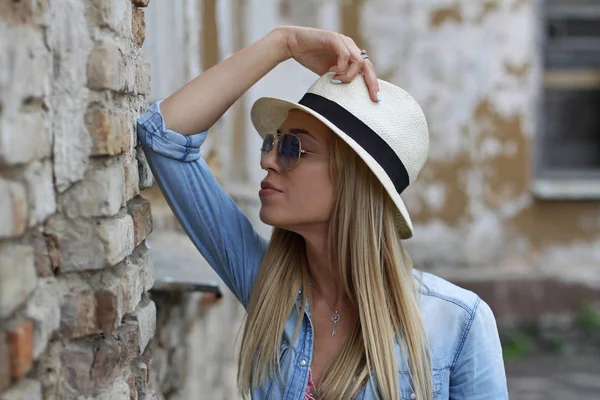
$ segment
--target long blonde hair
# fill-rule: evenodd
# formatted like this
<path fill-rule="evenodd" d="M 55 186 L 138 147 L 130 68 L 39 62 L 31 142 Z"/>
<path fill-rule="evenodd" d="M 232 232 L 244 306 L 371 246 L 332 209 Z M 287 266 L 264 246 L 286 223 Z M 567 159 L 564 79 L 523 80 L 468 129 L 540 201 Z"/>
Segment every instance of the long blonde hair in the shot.
<path fill-rule="evenodd" d="M 393 337 L 398 340 L 402 354 L 407 361 L 416 398 L 431 400 L 433 396 L 429 346 L 419 308 L 419 291 L 412 273 L 412 262 L 403 249 L 397 227 L 397 209 L 381 184 L 366 165 L 350 147 L 334 135 L 331 148 L 331 172 L 337 197 L 329 224 L 329 248 L 336 252 L 337 265 L 346 293 L 358 306 L 359 318 L 348 339 L 320 379 L 318 390 L 322 399 L 350 399 L 372 371 L 383 399 L 397 399 L 400 391 L 399 376 Z M 238 387 L 242 396 L 247 396 L 252 387 L 260 386 L 268 377 L 273 380 L 280 367 L 279 352 L 284 326 L 294 306 L 300 287 L 308 288 L 308 269 L 304 240 L 299 234 L 279 228 L 275 228 L 255 282 L 248 309 L 240 350 L 238 365 Z M 304 313 L 304 306 L 310 291 L 306 290 L 302 295 L 302 307 L 292 344 L 298 335 Z"/>

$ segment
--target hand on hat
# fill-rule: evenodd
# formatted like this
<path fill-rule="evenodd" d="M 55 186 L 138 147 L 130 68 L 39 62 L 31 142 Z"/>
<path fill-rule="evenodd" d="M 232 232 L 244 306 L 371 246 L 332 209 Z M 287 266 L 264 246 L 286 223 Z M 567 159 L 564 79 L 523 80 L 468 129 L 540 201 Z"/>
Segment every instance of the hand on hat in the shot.
<path fill-rule="evenodd" d="M 378 101 L 377 94 L 379 87 L 375 71 L 373 65 L 369 59 L 364 59 L 361 55 L 361 50 L 350 37 L 334 32 L 313 28 L 290 26 L 279 27 L 284 33 L 285 41 L 284 49 L 288 58 L 293 58 L 302 65 L 317 74 L 322 75 L 328 72 L 336 72 L 332 79 L 347 83 L 352 81 L 359 73 L 363 75 L 369 89 L 370 96 L 373 101 Z"/>

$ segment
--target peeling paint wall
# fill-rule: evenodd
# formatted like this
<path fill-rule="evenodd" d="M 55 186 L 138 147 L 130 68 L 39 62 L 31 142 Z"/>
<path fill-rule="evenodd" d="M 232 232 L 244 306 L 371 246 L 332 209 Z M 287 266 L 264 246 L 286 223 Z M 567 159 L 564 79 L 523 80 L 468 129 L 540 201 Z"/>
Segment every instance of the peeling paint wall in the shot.
<path fill-rule="evenodd" d="M 406 1 L 373 0 L 364 2 L 358 13 L 361 17 L 361 34 L 381 77 L 405 88 L 422 104 L 428 119 L 431 135 L 430 156 L 417 182 L 406 191 L 404 197 L 415 223 L 416 235 L 406 243 L 417 263 L 438 268 L 454 266 L 570 268 L 596 266 L 600 261 L 600 206 L 599 202 L 538 201 L 531 195 L 533 147 L 540 90 L 542 76 L 540 47 L 537 37 L 540 22 L 538 5 L 534 0 L 460 1 Z"/>
<path fill-rule="evenodd" d="M 261 13 L 248 12 L 249 41 L 257 39 L 279 24 L 298 24 L 338 30 L 354 38 L 358 45 L 368 49 L 380 77 L 404 88 L 420 102 L 427 116 L 431 134 L 430 156 L 418 180 L 403 194 L 414 221 L 417 234 L 406 244 L 416 262 L 424 267 L 443 268 L 457 266 L 490 267 L 539 267 L 543 268 L 588 267 L 600 264 L 600 203 L 590 201 L 538 201 L 531 194 L 534 137 L 542 77 L 540 44 L 537 37 L 540 21 L 539 3 L 533 0 L 340 0 L 293 2 L 286 0 L 255 0 L 247 2 L 250 9 L 269 10 Z M 297 100 L 316 76 L 288 62 L 277 68 L 251 90 L 245 106 L 248 111 L 254 99 L 263 95 L 274 95 Z M 257 182 L 264 176 L 257 167 L 258 155 L 251 152 L 246 156 L 251 180 Z M 259 144 L 248 120 L 246 125 L 252 146 Z"/>

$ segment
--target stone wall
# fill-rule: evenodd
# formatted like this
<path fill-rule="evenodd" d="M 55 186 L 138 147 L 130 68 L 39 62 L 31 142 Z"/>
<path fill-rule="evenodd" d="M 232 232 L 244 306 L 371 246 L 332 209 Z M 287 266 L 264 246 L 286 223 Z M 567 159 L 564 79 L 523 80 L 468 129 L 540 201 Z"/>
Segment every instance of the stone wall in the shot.
<path fill-rule="evenodd" d="M 158 314 L 156 336 L 151 346 L 152 356 L 150 374 L 150 386 L 156 389 L 157 399 L 174 400 L 217 399 L 222 400 L 239 400 L 236 382 L 237 366 L 238 332 L 241 338 L 241 323 L 245 311 L 232 293 L 226 290 L 222 298 L 217 299 L 211 293 L 186 293 L 178 291 L 154 291 L 152 297 L 156 303 Z"/>
<path fill-rule="evenodd" d="M 151 185 L 151 176 L 138 148 L 135 133 L 135 120 L 145 108 L 150 85 L 149 64 L 139 55 L 145 32 L 144 9 L 148 0 L 24 0 L 0 2 L 0 399 L 141 399 L 154 397 L 148 386 L 149 356 L 146 350 L 155 332 L 156 308 L 146 293 L 154 280 L 145 239 L 152 229 L 149 203 L 139 196 L 139 189 Z"/>

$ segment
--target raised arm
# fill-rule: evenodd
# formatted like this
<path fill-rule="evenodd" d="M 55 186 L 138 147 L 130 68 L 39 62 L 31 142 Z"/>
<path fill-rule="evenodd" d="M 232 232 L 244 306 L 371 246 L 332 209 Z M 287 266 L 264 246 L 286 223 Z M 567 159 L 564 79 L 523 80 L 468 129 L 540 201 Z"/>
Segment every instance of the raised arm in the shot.
<path fill-rule="evenodd" d="M 204 131 L 211 127 L 247 90 L 282 61 L 292 58 L 319 75 L 332 71 L 343 73 L 331 77 L 344 82 L 351 81 L 359 72 L 363 72 L 373 100 L 377 101 L 377 80 L 371 63 L 362 59 L 358 48 L 351 39 L 338 33 L 311 28 L 283 26 L 275 29 L 267 35 L 208 70 L 165 99 L 161 105 L 161 110 L 167 128 L 186 135 Z"/>
<path fill-rule="evenodd" d="M 200 156 L 200 148 L 207 135 L 207 131 L 244 92 L 280 62 L 292 57 L 314 72 L 321 75 L 330 70 L 346 72 L 332 77 L 343 82 L 352 80 L 360 71 L 364 74 L 374 100 L 377 94 L 377 80 L 371 64 L 360 57 L 360 51 L 351 39 L 336 33 L 311 28 L 281 27 L 202 74 L 163 101 L 156 102 L 138 119 L 137 134 L 154 176 L 169 205 L 189 237 L 212 267 L 245 307 L 248 303 L 254 281 L 268 243 L 255 232 L 249 220 L 219 184 L 206 163 Z"/>

